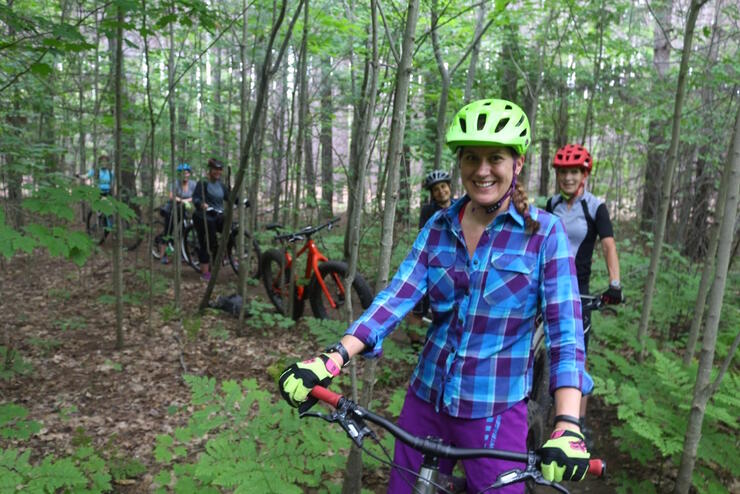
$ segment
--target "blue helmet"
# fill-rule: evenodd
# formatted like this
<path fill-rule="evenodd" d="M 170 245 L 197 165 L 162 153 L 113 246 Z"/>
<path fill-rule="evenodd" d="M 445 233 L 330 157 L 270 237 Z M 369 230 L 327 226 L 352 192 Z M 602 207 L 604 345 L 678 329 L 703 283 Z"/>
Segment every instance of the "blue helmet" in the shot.
<path fill-rule="evenodd" d="M 192 173 L 192 170 L 188 163 L 181 163 L 177 168 L 177 172 L 180 172 L 187 171 Z"/>

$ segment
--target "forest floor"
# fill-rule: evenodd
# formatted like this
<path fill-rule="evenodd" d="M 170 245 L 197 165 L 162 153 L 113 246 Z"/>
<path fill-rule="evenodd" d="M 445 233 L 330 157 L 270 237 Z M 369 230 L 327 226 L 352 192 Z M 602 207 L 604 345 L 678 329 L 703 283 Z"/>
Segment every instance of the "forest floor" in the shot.
<path fill-rule="evenodd" d="M 236 338 L 236 319 L 225 313 L 204 315 L 197 338 L 182 338 L 180 330 L 162 317 L 161 306 L 173 299 L 172 288 L 155 294 L 153 312 L 150 319 L 146 305 L 126 305 L 124 315 L 124 349 L 115 351 L 115 305 L 112 301 L 112 265 L 107 246 L 80 269 L 68 262 L 49 257 L 44 253 L 16 256 L 11 262 L 3 261 L 0 299 L 3 307 L 2 336 L 34 367 L 31 373 L 0 382 L 0 403 L 12 402 L 29 409 L 29 419 L 43 422 L 42 430 L 25 443 L 37 460 L 47 455 L 67 456 L 85 436 L 108 458 L 135 459 L 147 467 L 147 472 L 115 484 L 115 492 L 147 492 L 151 490 L 154 467 L 153 450 L 156 434 L 169 433 L 182 424 L 182 414 L 168 414 L 168 408 L 186 406 L 190 400 L 189 389 L 182 380 L 183 371 L 223 379 L 254 378 L 265 389 L 275 389 L 274 381 L 265 370 L 279 355 L 297 357 L 316 349 L 275 338 L 267 328 L 252 328 L 248 318 L 243 337 Z M 627 458 L 620 454 L 608 432 L 616 421 L 615 412 L 592 399 L 589 413 L 596 444 L 595 454 L 605 459 L 613 472 L 626 467 Z M 186 264 L 183 268 L 183 300 L 186 307 L 195 307 L 207 286 Z M 608 479 L 568 485 L 572 493 L 615 493 L 615 488 Z M 131 273 L 126 275 L 126 295 L 145 292 L 145 283 Z M 236 279 L 229 266 L 222 268 L 214 298 Z M 365 484 L 377 492 L 383 492 L 382 480 L 372 473 Z M 249 287 L 249 296 L 267 300 L 260 284 Z M 144 269 L 148 264 L 143 246 L 136 255 L 139 269 Z M 155 271 L 173 277 L 174 266 L 156 264 Z M 390 390 L 375 387 L 380 399 Z M 134 254 L 128 254 L 125 261 L 134 263 Z"/>

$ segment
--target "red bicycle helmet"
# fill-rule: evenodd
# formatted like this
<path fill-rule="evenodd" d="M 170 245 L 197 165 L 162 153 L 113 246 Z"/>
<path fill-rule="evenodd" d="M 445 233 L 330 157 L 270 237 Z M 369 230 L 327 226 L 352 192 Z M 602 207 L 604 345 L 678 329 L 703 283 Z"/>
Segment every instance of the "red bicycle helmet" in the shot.
<path fill-rule="evenodd" d="M 556 151 L 552 166 L 556 168 L 576 167 L 583 168 L 587 175 L 592 170 L 593 162 L 591 155 L 589 153 L 583 146 L 575 144 L 567 144 Z"/>

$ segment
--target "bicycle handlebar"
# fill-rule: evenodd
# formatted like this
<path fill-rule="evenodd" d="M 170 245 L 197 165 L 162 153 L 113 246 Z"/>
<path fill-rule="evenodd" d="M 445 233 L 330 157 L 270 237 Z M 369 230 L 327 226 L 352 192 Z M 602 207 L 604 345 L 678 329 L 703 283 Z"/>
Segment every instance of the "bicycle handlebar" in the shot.
<path fill-rule="evenodd" d="M 286 242 L 290 243 L 302 240 L 307 237 L 309 238 L 314 234 L 326 228 L 331 229 L 335 223 L 336 223 L 342 218 L 336 217 L 324 224 L 317 227 L 307 226 L 297 232 L 282 234 L 276 233 L 275 240 L 282 242 Z M 271 224 L 266 228 L 278 231 L 283 226 L 275 224 Z"/>
<path fill-rule="evenodd" d="M 417 437 L 407 432 L 392 422 L 358 405 L 347 398 L 321 386 L 315 386 L 311 392 L 311 396 L 334 407 L 335 411 L 329 416 L 316 413 L 306 412 L 301 416 L 316 416 L 331 422 L 338 422 L 345 430 L 350 438 L 359 446 L 365 436 L 374 434 L 364 424 L 363 419 L 382 427 L 398 439 L 418 451 L 438 457 L 454 459 L 462 459 L 486 457 L 525 463 L 528 471 L 540 463 L 540 458 L 536 452 L 530 451 L 523 453 L 492 449 L 460 448 L 437 442 L 432 439 Z M 590 459 L 588 473 L 594 476 L 601 477 L 606 473 L 606 463 L 600 459 Z"/>

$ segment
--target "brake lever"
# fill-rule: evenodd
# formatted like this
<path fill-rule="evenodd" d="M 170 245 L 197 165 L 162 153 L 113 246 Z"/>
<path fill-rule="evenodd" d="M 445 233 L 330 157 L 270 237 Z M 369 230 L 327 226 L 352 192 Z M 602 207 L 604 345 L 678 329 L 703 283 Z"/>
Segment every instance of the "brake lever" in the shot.
<path fill-rule="evenodd" d="M 374 431 L 368 427 L 362 418 L 355 414 L 350 410 L 340 409 L 342 410 L 335 410 L 329 415 L 317 412 L 304 412 L 299 415 L 300 418 L 307 417 L 313 417 L 320 418 L 331 423 L 338 423 L 344 430 L 348 436 L 357 446 L 361 448 L 364 438 L 368 436 L 372 438 L 376 438 Z"/>
<path fill-rule="evenodd" d="M 546 480 L 542 474 L 538 469 L 531 469 L 529 467 L 525 470 L 517 469 L 513 469 L 500 474 L 495 483 L 491 485 L 488 489 L 497 489 L 512 484 L 524 481 L 524 480 L 531 479 L 535 484 L 548 486 L 564 494 L 569 494 L 569 491 L 561 485 L 555 482 Z"/>

